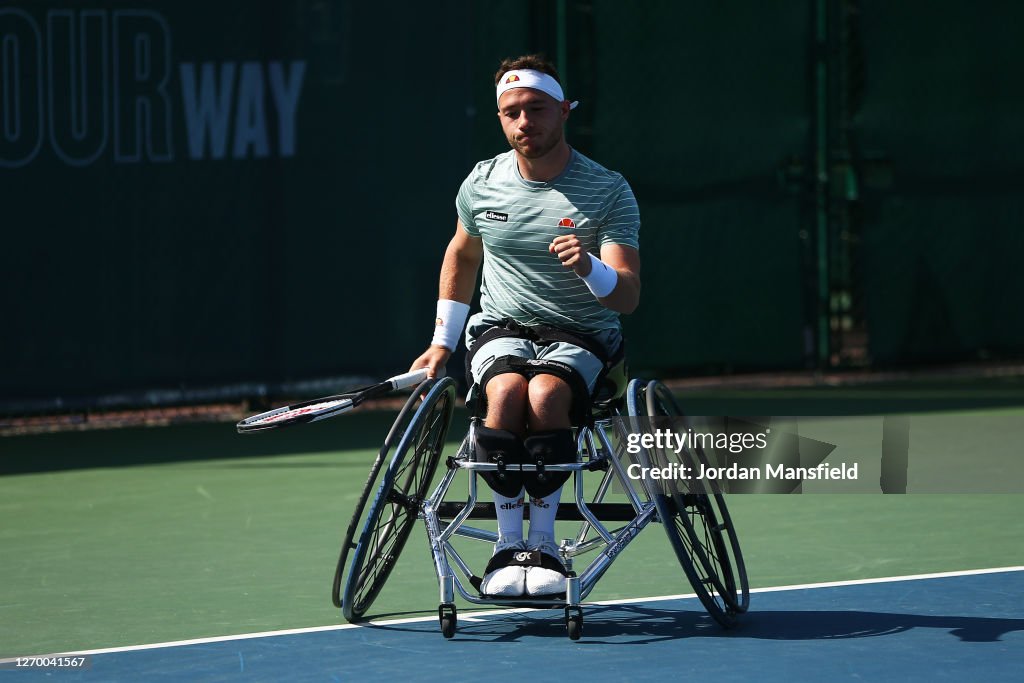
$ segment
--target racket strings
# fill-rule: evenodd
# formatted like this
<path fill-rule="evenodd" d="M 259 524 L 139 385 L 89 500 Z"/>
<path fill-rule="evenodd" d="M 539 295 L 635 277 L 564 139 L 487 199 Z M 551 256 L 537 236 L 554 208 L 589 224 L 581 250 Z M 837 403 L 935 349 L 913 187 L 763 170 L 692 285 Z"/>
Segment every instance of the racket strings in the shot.
<path fill-rule="evenodd" d="M 272 413 L 262 417 L 258 417 L 250 421 L 248 425 L 264 425 L 294 419 L 306 415 L 313 415 L 332 410 L 338 409 L 351 403 L 351 399 L 346 398 L 337 400 L 328 401 L 286 410 L 278 413 Z"/>

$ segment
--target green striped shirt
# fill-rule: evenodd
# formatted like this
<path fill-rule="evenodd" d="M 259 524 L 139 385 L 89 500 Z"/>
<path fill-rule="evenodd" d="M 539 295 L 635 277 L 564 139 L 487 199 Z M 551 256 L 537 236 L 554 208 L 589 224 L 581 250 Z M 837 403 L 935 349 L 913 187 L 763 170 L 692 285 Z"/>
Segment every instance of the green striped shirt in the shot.
<path fill-rule="evenodd" d="M 547 251 L 552 239 L 561 234 L 576 234 L 587 251 L 599 256 L 601 245 L 617 244 L 638 248 L 639 213 L 634 194 L 625 179 L 574 150 L 563 174 L 548 182 L 528 181 L 521 177 L 513 150 L 477 164 L 461 186 L 456 201 L 457 213 L 467 233 L 483 239 L 484 255 L 481 294 L 482 317 L 489 320 L 512 319 L 524 325 L 546 324 L 587 334 L 620 329 L 618 313 L 601 305 L 572 269 L 563 267 L 557 257 Z"/>

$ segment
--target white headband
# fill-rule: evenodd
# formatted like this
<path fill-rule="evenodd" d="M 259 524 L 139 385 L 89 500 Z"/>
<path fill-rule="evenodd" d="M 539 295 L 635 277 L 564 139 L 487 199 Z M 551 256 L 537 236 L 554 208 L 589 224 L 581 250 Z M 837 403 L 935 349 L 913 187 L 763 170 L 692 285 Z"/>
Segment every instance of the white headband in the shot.
<path fill-rule="evenodd" d="M 566 99 L 558 82 L 551 76 L 542 72 L 530 69 L 510 70 L 502 75 L 498 82 L 497 89 L 497 98 L 499 102 L 503 93 L 514 88 L 529 88 L 539 90 L 549 95 L 560 103 Z M 579 101 L 572 101 L 569 109 L 575 109 Z"/>

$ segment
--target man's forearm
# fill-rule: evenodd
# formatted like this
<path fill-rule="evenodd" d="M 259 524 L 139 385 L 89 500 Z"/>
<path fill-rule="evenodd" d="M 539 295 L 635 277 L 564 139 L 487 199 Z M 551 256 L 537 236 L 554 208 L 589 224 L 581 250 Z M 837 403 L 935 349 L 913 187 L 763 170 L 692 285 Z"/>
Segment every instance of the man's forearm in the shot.
<path fill-rule="evenodd" d="M 452 300 L 467 304 L 471 302 L 475 289 L 479 260 L 475 258 L 461 255 L 451 244 L 446 252 L 441 270 L 439 286 L 439 298 Z"/>
<path fill-rule="evenodd" d="M 606 296 L 598 299 L 600 303 L 606 307 L 619 313 L 628 314 L 633 312 L 639 304 L 640 286 L 640 279 L 635 273 L 617 269 L 618 279 L 614 290 Z"/>

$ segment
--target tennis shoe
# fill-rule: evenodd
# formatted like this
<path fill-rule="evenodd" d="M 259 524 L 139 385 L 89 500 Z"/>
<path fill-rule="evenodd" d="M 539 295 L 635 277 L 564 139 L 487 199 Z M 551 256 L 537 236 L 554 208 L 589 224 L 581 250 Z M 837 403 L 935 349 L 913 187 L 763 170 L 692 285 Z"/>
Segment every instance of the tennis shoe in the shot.
<path fill-rule="evenodd" d="M 484 576 L 480 585 L 480 592 L 484 595 L 491 597 L 522 597 L 525 593 L 526 567 L 519 565 L 510 566 L 509 563 L 515 561 L 517 555 L 522 555 L 526 550 L 526 544 L 521 538 L 513 541 L 499 541 L 495 546 L 495 550 L 485 570 Z"/>
<path fill-rule="evenodd" d="M 553 538 L 543 537 L 535 541 L 531 539 L 529 550 L 540 553 L 540 566 L 531 566 L 526 569 L 525 586 L 526 594 L 530 596 L 552 596 L 565 593 L 567 571 L 560 558 L 559 548 L 554 542 Z"/>

